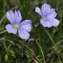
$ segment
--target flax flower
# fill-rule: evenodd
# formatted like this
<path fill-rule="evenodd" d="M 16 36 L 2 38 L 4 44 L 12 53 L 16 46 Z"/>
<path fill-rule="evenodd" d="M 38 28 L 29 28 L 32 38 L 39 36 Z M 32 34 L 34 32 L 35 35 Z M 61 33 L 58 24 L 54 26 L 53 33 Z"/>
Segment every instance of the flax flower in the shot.
<path fill-rule="evenodd" d="M 50 28 L 50 27 L 54 26 L 54 27 L 58 26 L 60 22 L 59 21 L 59 20 L 55 18 L 57 15 L 57 13 L 56 13 L 54 8 L 51 8 L 49 4 L 45 3 L 44 3 L 41 8 L 41 9 L 38 7 L 35 8 L 35 12 L 37 12 L 41 17 L 40 22 L 42 26 Z"/>
<path fill-rule="evenodd" d="M 7 24 L 6 27 L 5 27 L 8 33 L 13 33 L 13 34 L 16 34 L 18 32 L 18 34 L 19 34 L 20 38 L 27 40 L 27 39 L 29 39 L 30 35 L 29 32 L 31 31 L 32 28 L 32 23 L 31 20 L 24 20 L 24 21 L 21 21 L 22 20 L 22 16 L 21 14 L 20 11 L 17 11 L 15 10 L 14 12 L 11 10 L 6 13 L 6 16 L 10 22 L 11 24 Z M 20 21 L 21 21 L 21 22 Z"/>

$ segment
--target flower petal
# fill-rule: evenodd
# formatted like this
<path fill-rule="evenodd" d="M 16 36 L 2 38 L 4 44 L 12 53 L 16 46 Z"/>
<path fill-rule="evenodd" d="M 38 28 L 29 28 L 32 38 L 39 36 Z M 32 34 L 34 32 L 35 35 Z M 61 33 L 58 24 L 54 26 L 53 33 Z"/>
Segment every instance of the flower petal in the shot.
<path fill-rule="evenodd" d="M 25 39 L 25 40 L 29 39 L 30 35 L 28 32 L 22 29 L 19 29 L 18 31 L 20 38 Z"/>
<path fill-rule="evenodd" d="M 57 16 L 57 12 L 56 14 L 55 9 L 51 9 L 46 18 L 49 18 L 47 19 L 51 18 L 55 18 Z"/>
<path fill-rule="evenodd" d="M 20 27 L 29 32 L 30 32 L 32 28 L 33 27 L 29 24 L 25 24 L 27 25 L 23 25 Z"/>
<path fill-rule="evenodd" d="M 55 19 L 51 18 L 53 19 L 49 19 L 49 20 L 52 24 L 54 27 L 58 26 L 60 22 L 59 20 Z"/>
<path fill-rule="evenodd" d="M 41 11 L 39 7 L 37 7 L 35 8 L 35 12 L 36 12 L 41 15 Z"/>
<path fill-rule="evenodd" d="M 49 14 L 50 9 L 50 5 L 45 3 L 42 5 L 41 11 L 42 15 L 42 16 L 46 16 L 47 14 L 48 12 Z"/>
<path fill-rule="evenodd" d="M 40 22 L 42 26 L 43 25 L 45 27 L 46 27 L 45 20 L 44 22 L 41 18 Z"/>
<path fill-rule="evenodd" d="M 48 27 L 48 28 L 52 27 L 52 23 L 48 21 L 43 21 L 41 18 L 40 22 L 44 27 Z"/>
<path fill-rule="evenodd" d="M 52 23 L 48 21 L 45 21 L 46 25 L 46 27 L 50 28 L 51 26 L 52 28 Z"/>
<path fill-rule="evenodd" d="M 19 22 L 23 19 L 22 18 L 20 11 L 16 11 L 15 9 L 15 16 L 14 14 L 15 18 L 15 23 L 21 23 Z"/>
<path fill-rule="evenodd" d="M 6 16 L 12 25 L 14 22 L 14 14 L 12 10 L 11 10 L 7 12 L 6 15 Z"/>
<path fill-rule="evenodd" d="M 23 25 L 27 24 L 31 24 L 32 26 L 32 21 L 30 20 L 25 20 L 21 22 L 21 25 L 25 24 Z"/>
<path fill-rule="evenodd" d="M 21 22 L 20 27 L 25 30 L 29 32 L 30 32 L 32 28 L 32 24 L 31 20 L 23 20 L 25 21 Z"/>
<path fill-rule="evenodd" d="M 9 34 L 10 33 L 16 34 L 17 33 L 17 29 L 13 28 L 11 24 L 7 24 L 9 25 L 5 25 L 7 26 L 5 27 Z"/>

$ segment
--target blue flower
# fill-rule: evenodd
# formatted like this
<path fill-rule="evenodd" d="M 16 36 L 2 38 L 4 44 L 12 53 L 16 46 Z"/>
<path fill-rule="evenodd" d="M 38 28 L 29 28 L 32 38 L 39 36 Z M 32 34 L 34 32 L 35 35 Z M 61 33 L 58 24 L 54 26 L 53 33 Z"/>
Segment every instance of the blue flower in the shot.
<path fill-rule="evenodd" d="M 42 25 L 42 26 L 50 28 L 50 27 L 54 26 L 54 27 L 58 26 L 60 22 L 58 22 L 60 21 L 55 18 L 57 15 L 57 13 L 56 13 L 54 8 L 51 9 L 50 5 L 45 3 L 44 3 L 42 7 L 41 8 L 41 9 L 38 7 L 35 8 L 35 12 L 37 12 L 41 17 L 40 22 Z"/>
<path fill-rule="evenodd" d="M 30 36 L 31 35 L 27 32 L 30 32 L 32 28 L 32 24 L 31 20 L 24 20 L 24 21 L 20 23 L 20 22 L 22 19 L 21 13 L 20 12 L 15 10 L 14 12 L 11 10 L 6 13 L 6 17 L 7 17 L 11 24 L 7 24 L 5 28 L 6 28 L 7 32 L 10 33 L 16 34 L 18 31 L 18 33 L 20 37 L 21 38 L 27 40 Z"/>

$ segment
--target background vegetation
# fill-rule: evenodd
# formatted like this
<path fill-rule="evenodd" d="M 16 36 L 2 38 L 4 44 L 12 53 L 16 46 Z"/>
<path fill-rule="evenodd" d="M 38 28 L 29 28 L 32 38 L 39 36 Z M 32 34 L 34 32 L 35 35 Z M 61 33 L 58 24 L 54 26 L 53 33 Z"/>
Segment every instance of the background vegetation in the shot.
<path fill-rule="evenodd" d="M 0 63 L 63 63 L 63 0 L 0 0 Z M 7 23 L 8 25 L 8 21 L 5 15 L 8 10 L 11 10 L 9 9 L 16 10 L 14 9 L 19 10 L 20 10 L 21 13 L 23 18 L 22 20 L 28 19 L 32 20 L 33 26 L 33 28 L 30 34 L 31 34 L 31 36 L 28 41 L 27 41 L 20 39 L 20 37 L 16 34 L 17 35 L 9 34 L 10 33 L 6 32 L 5 27 Z M 40 16 L 35 12 L 35 7 L 37 6 L 41 7 L 44 2 L 45 4 L 45 2 L 51 5 L 51 7 L 55 8 L 57 13 L 58 13 L 57 17 L 56 18 L 60 20 L 60 25 L 57 27 L 48 28 L 44 28 L 43 26 L 39 24 L 40 20 Z"/>

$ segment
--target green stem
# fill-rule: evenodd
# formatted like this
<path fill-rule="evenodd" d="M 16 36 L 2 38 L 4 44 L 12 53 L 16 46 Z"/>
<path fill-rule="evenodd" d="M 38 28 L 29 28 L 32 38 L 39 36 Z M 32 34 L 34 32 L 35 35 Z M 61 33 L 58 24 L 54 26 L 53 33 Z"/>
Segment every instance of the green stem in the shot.
<path fill-rule="evenodd" d="M 0 33 L 1 34 L 2 34 L 6 32 L 6 30 L 5 30 L 1 32 Z"/>
<path fill-rule="evenodd" d="M 43 63 L 47 63 L 46 62 L 44 54 L 43 49 L 36 39 L 35 39 L 38 47 L 39 47 L 41 54 L 43 58 Z M 41 38 L 40 33 L 39 34 L 38 32 L 38 37 Z M 38 31 L 39 32 L 39 28 Z M 39 25 L 39 24 L 38 23 L 38 25 Z M 41 39 L 40 38 L 40 40 L 41 40 Z"/>
<path fill-rule="evenodd" d="M 36 42 L 40 50 L 43 57 L 44 63 L 46 63 L 44 55 L 42 48 L 37 41 L 36 39 Z"/>
<path fill-rule="evenodd" d="M 2 23 L 5 18 L 6 14 L 5 14 L 0 21 L 0 25 Z"/>
<path fill-rule="evenodd" d="M 54 49 L 56 52 L 57 48 L 55 46 L 55 42 L 54 41 L 47 30 L 46 29 L 45 27 L 44 29 L 49 38 L 53 44 L 54 45 Z"/>
<path fill-rule="evenodd" d="M 60 63 L 60 58 L 58 53 L 57 52 L 57 47 L 55 46 L 55 42 L 54 41 L 47 30 L 46 29 L 45 27 L 44 29 L 49 38 L 53 44 L 54 45 L 54 49 L 56 52 Z"/>
<path fill-rule="evenodd" d="M 40 63 L 43 63 L 35 56 L 34 58 Z"/>

